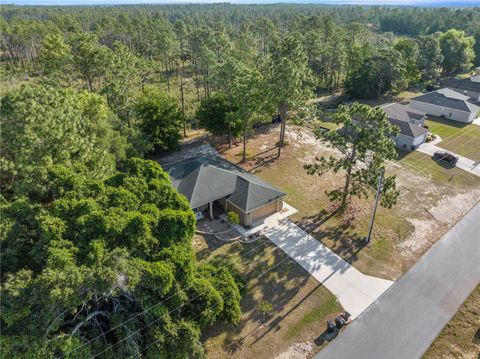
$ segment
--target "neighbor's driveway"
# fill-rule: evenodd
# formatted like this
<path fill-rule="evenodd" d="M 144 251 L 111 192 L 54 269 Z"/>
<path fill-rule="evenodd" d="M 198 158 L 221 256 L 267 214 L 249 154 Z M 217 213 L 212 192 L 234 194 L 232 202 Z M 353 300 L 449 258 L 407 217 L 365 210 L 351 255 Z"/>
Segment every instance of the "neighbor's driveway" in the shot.
<path fill-rule="evenodd" d="M 329 249 L 289 220 L 285 219 L 280 221 L 271 221 L 268 227 L 263 229 L 262 233 L 292 258 L 336 296 L 343 307 L 352 315 L 352 319 L 356 318 L 362 312 L 394 283 L 391 281 L 365 275 L 360 272 Z"/>
<path fill-rule="evenodd" d="M 424 143 L 419 146 L 417 150 L 431 156 L 438 151 L 445 151 L 454 154 L 459 157 L 456 167 L 480 177 L 480 162 L 476 162 L 470 159 L 459 155 L 451 151 L 449 151 L 435 145 L 436 140 L 434 143 Z"/>
<path fill-rule="evenodd" d="M 314 359 L 329 359 L 333 358 L 350 359 L 413 359 L 420 358 L 445 325 L 456 312 L 461 304 L 480 281 L 480 202 L 441 238 L 429 251 L 380 298 L 329 345 L 317 355 Z M 320 333 L 324 328 L 319 328 Z"/>

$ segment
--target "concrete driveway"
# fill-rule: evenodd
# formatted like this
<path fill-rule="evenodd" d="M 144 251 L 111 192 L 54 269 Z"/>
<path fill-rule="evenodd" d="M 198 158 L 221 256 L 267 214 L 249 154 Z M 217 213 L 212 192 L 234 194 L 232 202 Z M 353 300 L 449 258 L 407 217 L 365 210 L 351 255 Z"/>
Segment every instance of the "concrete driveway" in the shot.
<path fill-rule="evenodd" d="M 435 145 L 438 141 L 434 142 L 426 143 L 421 144 L 417 149 L 417 150 L 430 156 L 433 156 L 434 153 L 438 151 L 446 151 L 450 153 L 454 154 L 459 157 L 456 167 L 480 177 L 480 162 L 475 162 L 475 161 L 465 157 L 444 149 Z"/>
<path fill-rule="evenodd" d="M 334 358 L 349 359 L 413 359 L 420 358 L 480 280 L 480 203 L 479 203 L 454 226 L 406 273 L 356 320 L 345 329 L 339 336 L 317 355 L 314 359 L 330 359 Z M 324 330 L 320 327 L 319 332 Z"/>
<path fill-rule="evenodd" d="M 353 319 L 357 317 L 392 285 L 392 281 L 365 275 L 356 269 L 288 219 L 270 222 L 268 227 L 263 228 L 262 233 L 293 259 L 337 297 L 343 308 L 351 314 Z"/>

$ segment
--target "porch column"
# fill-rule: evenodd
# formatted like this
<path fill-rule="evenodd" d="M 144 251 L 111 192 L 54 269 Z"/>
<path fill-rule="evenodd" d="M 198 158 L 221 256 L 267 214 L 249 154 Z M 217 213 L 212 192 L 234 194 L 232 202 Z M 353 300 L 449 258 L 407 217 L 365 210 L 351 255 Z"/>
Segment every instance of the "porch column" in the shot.
<path fill-rule="evenodd" d="M 209 215 L 210 219 L 213 219 L 213 202 L 209 202 Z"/>

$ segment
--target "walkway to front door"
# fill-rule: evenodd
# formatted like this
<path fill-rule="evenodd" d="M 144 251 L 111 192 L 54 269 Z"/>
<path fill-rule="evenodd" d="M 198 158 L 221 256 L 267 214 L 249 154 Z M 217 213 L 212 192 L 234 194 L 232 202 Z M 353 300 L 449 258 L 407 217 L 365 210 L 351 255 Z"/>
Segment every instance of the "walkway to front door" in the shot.
<path fill-rule="evenodd" d="M 269 221 L 268 226 L 262 229 L 262 233 L 293 259 L 337 297 L 343 308 L 351 314 L 353 319 L 359 315 L 389 288 L 393 283 L 392 281 L 365 275 L 360 272 L 329 249 L 288 219 Z"/>

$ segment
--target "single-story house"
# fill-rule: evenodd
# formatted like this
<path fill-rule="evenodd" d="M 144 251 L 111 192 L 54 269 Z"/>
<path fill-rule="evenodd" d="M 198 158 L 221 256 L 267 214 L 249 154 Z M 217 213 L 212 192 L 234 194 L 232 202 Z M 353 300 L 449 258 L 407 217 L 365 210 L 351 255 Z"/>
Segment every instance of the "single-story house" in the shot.
<path fill-rule="evenodd" d="M 476 75 L 468 78 L 458 79 L 460 78 L 450 78 L 446 79 L 441 82 L 442 87 L 448 88 L 466 96 L 468 96 L 471 100 L 476 101 L 480 101 L 480 75 Z"/>
<path fill-rule="evenodd" d="M 480 108 L 469 101 L 469 97 L 447 88 L 443 88 L 438 90 L 434 91 L 412 98 L 409 105 L 414 108 L 433 116 L 442 117 L 456 121 L 466 123 L 471 123 L 476 118 Z"/>
<path fill-rule="evenodd" d="M 202 217 L 202 212 L 208 212 L 209 217 L 213 218 L 213 203 L 218 203 L 227 212 L 234 211 L 239 215 L 240 223 L 245 226 L 249 226 L 255 221 L 274 213 L 283 210 L 283 197 L 287 194 L 257 177 L 245 171 L 232 163 L 214 155 L 203 155 L 177 161 L 162 166 L 169 174 L 173 187 L 187 198 L 198 219 Z"/>
<path fill-rule="evenodd" d="M 425 112 L 415 109 L 407 105 L 403 105 L 398 103 L 392 103 L 382 106 L 382 108 L 386 113 L 390 123 L 399 127 L 400 128 L 400 132 L 394 139 L 396 146 L 403 149 L 414 150 L 421 144 L 425 142 L 426 137 L 428 133 L 427 129 L 423 127 L 426 114 Z"/>

